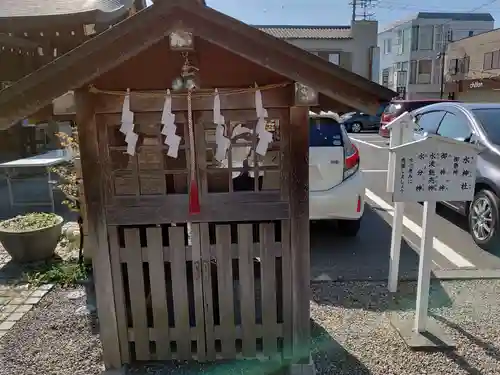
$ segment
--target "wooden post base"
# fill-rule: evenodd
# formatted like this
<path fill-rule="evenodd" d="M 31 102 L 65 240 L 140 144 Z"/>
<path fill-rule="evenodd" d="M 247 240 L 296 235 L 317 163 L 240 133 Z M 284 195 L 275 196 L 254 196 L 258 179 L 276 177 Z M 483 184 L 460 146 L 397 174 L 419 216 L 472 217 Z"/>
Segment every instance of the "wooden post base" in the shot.
<path fill-rule="evenodd" d="M 303 364 L 294 364 L 290 365 L 289 371 L 289 375 L 315 375 L 316 373 L 314 363 L 311 357 L 309 357 L 309 363 Z"/>

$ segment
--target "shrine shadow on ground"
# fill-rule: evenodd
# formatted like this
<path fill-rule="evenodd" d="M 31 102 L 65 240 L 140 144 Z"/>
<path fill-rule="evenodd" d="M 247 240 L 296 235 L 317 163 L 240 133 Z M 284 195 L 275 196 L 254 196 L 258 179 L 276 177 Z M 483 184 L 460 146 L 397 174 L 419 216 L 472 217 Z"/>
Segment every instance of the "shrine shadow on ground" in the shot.
<path fill-rule="evenodd" d="M 192 361 L 184 362 L 164 362 L 136 363 L 132 365 L 127 373 L 165 375 L 174 373 L 178 375 L 215 375 L 228 374 L 251 375 L 289 375 L 288 369 L 291 362 L 278 360 L 235 360 L 233 361 L 223 361 L 200 363 Z M 358 359 L 351 354 L 326 331 L 319 325 L 311 320 L 311 329 L 312 345 L 311 350 L 304 350 L 306 360 L 311 352 L 315 366 L 316 374 L 320 375 L 343 374 L 370 375 L 371 373 Z"/>
<path fill-rule="evenodd" d="M 393 311 L 414 311 L 416 307 L 416 296 L 417 282 L 400 282 L 398 292 L 394 294 L 389 293 L 386 283 L 374 282 L 353 281 L 355 282 L 313 282 L 312 285 L 314 302 L 320 305 L 329 305 L 354 310 L 362 310 L 378 312 Z M 429 308 L 436 308 L 451 307 L 453 302 L 445 290 L 443 289 L 439 280 L 432 280 L 429 295 Z"/>
<path fill-rule="evenodd" d="M 365 281 L 386 281 L 388 276 L 391 238 L 391 226 L 373 209 L 366 203 L 360 231 L 356 237 L 343 237 L 331 222 L 311 222 L 311 280 L 352 281 L 356 280 Z M 418 274 L 418 255 L 403 237 L 401 245 L 400 276 L 403 279 L 416 279 Z"/>

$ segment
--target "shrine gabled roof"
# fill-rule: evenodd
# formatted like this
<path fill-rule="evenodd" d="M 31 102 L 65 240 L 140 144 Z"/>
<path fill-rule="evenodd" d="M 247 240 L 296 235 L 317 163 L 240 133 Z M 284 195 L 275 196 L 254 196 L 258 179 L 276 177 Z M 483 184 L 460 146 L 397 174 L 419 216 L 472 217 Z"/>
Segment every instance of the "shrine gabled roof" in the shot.
<path fill-rule="evenodd" d="M 69 91 L 83 86 L 132 57 L 137 55 L 165 37 L 168 33 L 181 25 L 185 28 L 193 30 L 194 34 L 213 43 L 290 79 L 311 86 L 320 93 L 338 102 L 369 113 L 377 110 L 381 101 L 389 101 L 397 94 L 393 91 L 261 31 L 193 0 L 163 0 L 135 14 L 22 79 L 0 92 L 0 130 L 10 126 L 16 121 L 30 115 L 49 104 L 56 98 Z"/>
<path fill-rule="evenodd" d="M 134 0 L 2 0 L 0 8 L 0 26 L 12 29 L 24 28 L 29 29 L 41 26 L 52 27 L 54 22 L 96 23 L 109 22 L 125 14 L 134 4 Z M 32 25 L 35 21 L 36 26 Z"/>

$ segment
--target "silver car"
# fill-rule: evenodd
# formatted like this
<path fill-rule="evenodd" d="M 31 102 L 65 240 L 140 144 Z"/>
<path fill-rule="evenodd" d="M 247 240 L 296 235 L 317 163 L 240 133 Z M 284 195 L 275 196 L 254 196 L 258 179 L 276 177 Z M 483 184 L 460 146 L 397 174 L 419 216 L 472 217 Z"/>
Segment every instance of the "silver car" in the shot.
<path fill-rule="evenodd" d="M 474 103 L 442 102 L 417 109 L 411 113 L 418 125 L 414 132 L 414 140 L 420 139 L 430 134 L 436 134 L 453 139 L 476 144 L 481 148 L 477 164 L 477 175 L 473 202 L 442 202 L 447 206 L 467 217 L 471 234 L 476 244 L 487 250 L 500 249 L 500 218 L 499 214 L 500 200 L 500 103 Z"/>

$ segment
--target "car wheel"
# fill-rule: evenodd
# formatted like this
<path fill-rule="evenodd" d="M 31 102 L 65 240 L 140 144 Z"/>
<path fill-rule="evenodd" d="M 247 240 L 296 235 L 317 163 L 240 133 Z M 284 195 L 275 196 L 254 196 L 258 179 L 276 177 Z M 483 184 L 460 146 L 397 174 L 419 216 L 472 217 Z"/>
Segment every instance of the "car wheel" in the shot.
<path fill-rule="evenodd" d="M 363 128 L 361 123 L 359 122 L 353 122 L 351 126 L 351 132 L 355 133 L 359 133 L 362 129 Z"/>
<path fill-rule="evenodd" d="M 349 237 L 353 237 L 356 236 L 359 231 L 361 223 L 361 219 L 357 219 L 359 220 L 340 220 L 338 221 L 338 225 L 339 233 L 343 236 Z"/>
<path fill-rule="evenodd" d="M 470 206 L 468 217 L 470 232 L 475 243 L 480 247 L 486 250 L 492 250 L 500 245 L 499 224 L 498 226 L 500 200 L 491 190 L 480 190 L 475 196 Z"/>

